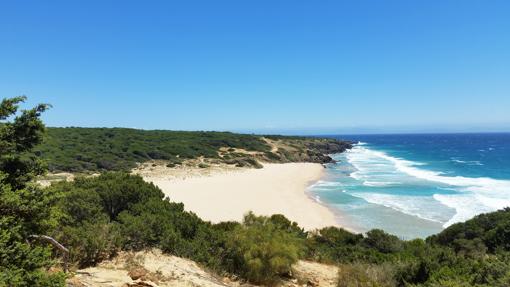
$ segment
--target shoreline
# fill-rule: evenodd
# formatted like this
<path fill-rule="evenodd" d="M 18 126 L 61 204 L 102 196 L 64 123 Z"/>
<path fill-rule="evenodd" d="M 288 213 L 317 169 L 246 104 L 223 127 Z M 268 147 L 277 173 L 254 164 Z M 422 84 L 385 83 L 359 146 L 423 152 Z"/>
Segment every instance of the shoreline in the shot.
<path fill-rule="evenodd" d="M 315 199 L 310 191 L 312 185 L 323 178 L 325 174 L 325 169 L 321 164 L 311 163 L 287 163 L 283 164 L 266 164 L 260 169 L 221 169 L 202 175 L 190 170 L 190 176 L 174 176 L 170 168 L 166 172 L 148 173 L 141 174 L 145 180 L 158 186 L 171 201 L 184 203 L 185 210 L 193 212 L 203 219 L 216 223 L 223 221 L 240 221 L 247 212 L 252 211 L 257 215 L 269 216 L 273 214 L 282 214 L 290 220 L 296 222 L 306 230 L 314 230 L 329 226 L 343 227 L 337 215 L 331 208 Z"/>
<path fill-rule="evenodd" d="M 328 179 L 326 172 L 327 172 L 328 167 L 326 167 L 324 172 L 321 177 L 321 178 L 315 181 L 307 187 L 305 192 L 309 198 L 309 199 L 326 208 L 334 215 L 336 223 L 335 227 L 339 227 L 348 231 L 352 233 L 358 234 L 365 233 L 360 228 L 355 225 L 352 221 L 348 219 L 346 215 L 342 213 L 342 212 L 326 202 L 322 200 L 318 194 L 314 193 L 313 188 L 314 184 Z"/>

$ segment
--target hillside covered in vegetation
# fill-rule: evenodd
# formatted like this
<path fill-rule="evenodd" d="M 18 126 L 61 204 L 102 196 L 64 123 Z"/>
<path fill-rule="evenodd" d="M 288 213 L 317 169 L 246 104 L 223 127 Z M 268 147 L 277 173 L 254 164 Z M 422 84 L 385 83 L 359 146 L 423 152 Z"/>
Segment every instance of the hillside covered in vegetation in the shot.
<path fill-rule="evenodd" d="M 34 184 L 34 179 L 45 172 L 41 160 L 31 152 L 43 141 L 44 127 L 39 115 L 48 107 L 43 105 L 17 113 L 18 106 L 24 97 L 3 100 L 0 104 L 0 220 L 0 286 L 64 286 L 76 268 L 95 265 L 123 251 L 159 249 L 166 253 L 190 259 L 219 275 L 232 277 L 238 280 L 270 286 L 278 285 L 281 279 L 293 276 L 291 266 L 301 259 L 338 265 L 339 269 L 337 287 L 443 286 L 458 287 L 464 286 L 503 287 L 510 286 L 510 209 L 480 215 L 464 223 L 458 223 L 429 238 L 406 241 L 380 230 L 372 230 L 364 234 L 354 234 L 341 228 L 329 227 L 308 233 L 282 215 L 258 216 L 248 212 L 242 222 L 223 222 L 215 224 L 203 220 L 193 213 L 185 211 L 183 204 L 170 201 L 157 186 L 146 182 L 139 176 L 123 172 L 106 172 L 96 177 L 78 177 L 72 182 L 57 182 L 46 188 Z M 63 273 L 62 252 L 68 255 L 71 273 Z M 269 138 L 269 145 L 273 151 L 280 149 L 277 145 L 279 138 Z M 312 140 L 303 145 L 319 145 L 318 149 L 324 149 L 325 142 Z M 262 142 L 255 141 L 252 148 L 267 151 Z M 53 244 L 48 238 L 56 240 L 66 247 L 67 252 L 58 244 Z M 91 152 L 96 147 L 97 143 L 89 146 Z M 79 147 L 88 145 L 75 142 Z"/>
<path fill-rule="evenodd" d="M 206 158 L 206 162 L 232 164 L 240 167 L 245 166 L 259 167 L 259 161 L 266 162 L 311 162 L 326 163 L 333 160 L 326 154 L 341 152 L 351 147 L 351 142 L 307 137 L 261 136 L 223 132 L 197 132 L 150 130 L 152 131 L 120 128 L 48 128 L 43 141 L 35 150 L 35 154 L 47 163 L 50 171 L 54 172 L 119 171 L 125 171 L 134 168 L 137 164 L 152 160 L 163 160 L 170 166 L 178 165 L 189 159 Z"/>
<path fill-rule="evenodd" d="M 137 251 L 157 248 L 166 253 L 191 259 L 218 274 L 240 278 L 256 284 L 276 285 L 281 278 L 291 276 L 291 266 L 301 259 L 330 264 L 339 265 L 338 286 L 510 286 L 510 238 L 507 233 L 510 220 L 510 209 L 481 215 L 467 222 L 454 225 L 440 233 L 425 240 L 419 239 L 404 241 L 381 230 L 372 230 L 365 234 L 354 234 L 341 228 L 329 227 L 313 232 L 307 232 L 280 214 L 267 217 L 247 214 L 242 223 L 234 222 L 210 223 L 185 210 L 183 204 L 170 202 L 158 188 L 139 177 L 122 173 L 105 173 L 98 177 L 79 178 L 72 182 L 62 182 L 54 184 L 45 191 L 54 199 L 50 203 L 60 216 L 52 219 L 56 224 L 47 232 L 71 250 L 70 259 L 75 267 L 92 266 L 115 255 L 120 251 Z"/>

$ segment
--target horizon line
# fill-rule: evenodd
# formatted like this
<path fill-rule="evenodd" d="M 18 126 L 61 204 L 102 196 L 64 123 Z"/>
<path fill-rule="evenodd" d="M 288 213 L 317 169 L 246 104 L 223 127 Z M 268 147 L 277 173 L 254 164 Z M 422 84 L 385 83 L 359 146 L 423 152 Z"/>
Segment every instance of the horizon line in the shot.
<path fill-rule="evenodd" d="M 322 136 L 345 135 L 394 135 L 415 134 L 417 135 L 424 134 L 501 134 L 510 133 L 510 128 L 478 129 L 455 129 L 447 130 L 441 129 L 434 131 L 430 129 L 416 130 L 399 130 L 394 128 L 390 128 L 386 131 L 372 128 L 360 128 L 357 133 L 355 128 L 348 128 L 348 131 L 341 128 L 337 130 L 328 128 L 315 128 L 317 129 L 308 128 L 298 129 L 300 128 L 278 129 L 192 129 L 148 128 L 113 126 L 77 126 L 71 125 L 69 126 L 47 126 L 47 128 L 80 128 L 113 129 L 127 129 L 149 131 L 167 131 L 190 132 L 228 132 L 242 134 L 267 135 Z"/>

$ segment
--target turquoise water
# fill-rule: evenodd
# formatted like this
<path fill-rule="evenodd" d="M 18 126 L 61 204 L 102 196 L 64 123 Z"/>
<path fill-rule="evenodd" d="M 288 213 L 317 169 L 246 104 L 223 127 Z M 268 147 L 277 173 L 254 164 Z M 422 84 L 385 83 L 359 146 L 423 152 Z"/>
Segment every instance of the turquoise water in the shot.
<path fill-rule="evenodd" d="M 337 213 L 340 220 L 350 228 L 362 232 L 375 228 L 379 228 L 405 239 L 424 237 L 439 232 L 451 224 L 467 220 L 478 214 L 495 210 L 510 206 L 510 133 L 499 134 L 454 134 L 333 136 L 360 142 L 351 151 L 332 156 L 340 162 L 328 166 L 325 178 L 311 187 L 311 192 L 318 200 L 332 208 Z"/>

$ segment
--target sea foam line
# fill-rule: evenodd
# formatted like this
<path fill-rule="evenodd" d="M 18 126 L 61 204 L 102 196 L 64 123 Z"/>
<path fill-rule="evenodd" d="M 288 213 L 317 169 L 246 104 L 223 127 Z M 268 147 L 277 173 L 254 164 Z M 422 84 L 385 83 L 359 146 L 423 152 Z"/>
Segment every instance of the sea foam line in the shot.
<path fill-rule="evenodd" d="M 433 201 L 433 199 L 429 197 L 419 196 L 405 196 L 384 194 L 370 193 L 351 193 L 351 195 L 357 197 L 361 198 L 370 203 L 384 206 L 392 209 L 396 211 L 404 213 L 408 215 L 415 216 L 422 219 L 439 223 L 444 223 L 444 220 L 440 220 L 440 215 L 435 212 L 433 207 L 430 201 Z M 429 208 L 422 209 L 419 205 L 423 205 L 425 203 Z"/>
<path fill-rule="evenodd" d="M 438 194 L 434 195 L 434 199 L 446 206 L 455 209 L 456 213 L 453 217 L 444 224 L 444 228 L 456 222 L 466 220 L 480 213 L 497 210 L 506 207 L 510 206 L 510 180 L 499 180 L 486 177 L 473 178 L 460 176 L 444 176 L 443 173 L 423 169 L 415 167 L 423 164 L 406 160 L 391 156 L 383 152 L 370 149 L 360 145 L 356 145 L 355 147 L 346 153 L 347 161 L 359 170 L 350 175 L 355 179 L 360 180 L 370 183 L 369 175 L 361 176 L 361 171 L 365 169 L 370 168 L 372 163 L 377 163 L 382 159 L 392 164 L 395 170 L 412 177 L 428 181 L 441 183 L 453 187 L 464 193 L 460 195 L 450 195 Z"/>

